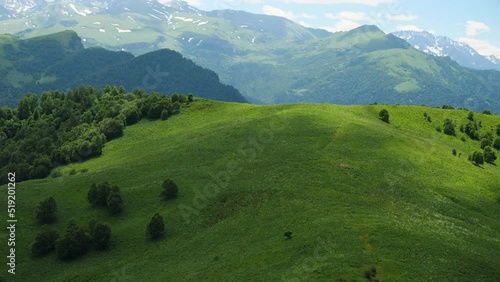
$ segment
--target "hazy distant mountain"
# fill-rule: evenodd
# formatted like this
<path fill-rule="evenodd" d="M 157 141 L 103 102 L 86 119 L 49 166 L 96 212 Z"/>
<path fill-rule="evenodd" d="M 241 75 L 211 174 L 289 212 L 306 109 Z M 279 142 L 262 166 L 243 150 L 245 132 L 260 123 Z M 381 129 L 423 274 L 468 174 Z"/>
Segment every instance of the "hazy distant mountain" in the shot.
<path fill-rule="evenodd" d="M 481 55 L 467 44 L 462 42 L 455 41 L 445 36 L 438 36 L 426 31 L 421 32 L 415 31 L 399 31 L 392 33 L 396 36 L 405 40 L 415 48 L 427 54 L 438 56 L 448 56 L 463 66 L 476 69 L 495 69 L 500 70 L 500 60 L 494 56 L 483 56 Z"/>
<path fill-rule="evenodd" d="M 239 102 L 246 101 L 234 87 L 220 83 L 218 75 L 212 71 L 203 68 L 184 58 L 177 52 L 165 49 L 135 57 L 131 53 L 111 51 L 100 48 L 84 49 L 80 39 L 74 31 L 65 31 L 59 33 L 21 40 L 11 35 L 0 35 L 0 59 L 2 63 L 0 67 L 0 73 L 3 77 L 0 81 L 0 106 L 5 105 L 15 107 L 19 98 L 27 92 L 34 92 L 39 94 L 44 91 L 57 90 L 64 91 L 82 84 L 103 87 L 107 85 L 122 85 L 131 92 L 134 88 L 143 88 L 147 91 L 156 91 L 168 94 L 177 93 L 192 93 L 197 96 L 217 100 Z"/>
<path fill-rule="evenodd" d="M 500 112 L 500 97 L 499 72 L 466 69 L 447 57 L 432 56 L 416 50 L 411 44 L 391 34 L 385 34 L 375 26 L 363 26 L 348 32 L 330 33 L 324 30 L 307 28 L 284 18 L 230 10 L 203 11 L 193 7 L 182 1 L 173 1 L 163 4 L 156 1 L 77 1 L 71 2 L 53 1 L 32 9 L 33 13 L 25 13 L 22 19 L 9 19 L 0 23 L 0 28 L 23 37 L 31 37 L 71 28 L 78 33 L 86 47 L 98 46 L 113 50 L 124 50 L 138 55 L 164 48 L 175 50 L 202 66 L 217 72 L 224 83 L 235 86 L 249 101 L 257 103 L 319 102 L 324 103 L 354 104 L 380 102 L 407 104 L 450 105 L 478 110 L 486 108 Z"/>

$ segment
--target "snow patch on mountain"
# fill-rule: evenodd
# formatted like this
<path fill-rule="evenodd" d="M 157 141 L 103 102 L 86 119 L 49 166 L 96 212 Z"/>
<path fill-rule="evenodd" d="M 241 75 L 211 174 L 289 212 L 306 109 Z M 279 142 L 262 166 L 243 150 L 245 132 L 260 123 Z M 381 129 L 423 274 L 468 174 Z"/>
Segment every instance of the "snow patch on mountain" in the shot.
<path fill-rule="evenodd" d="M 481 55 L 466 43 L 453 40 L 445 36 L 438 36 L 426 31 L 397 31 L 392 34 L 406 41 L 416 49 L 422 52 L 430 55 L 443 57 L 447 56 L 461 65 L 465 67 L 480 69 L 495 69 L 500 70 L 500 60 L 493 56 L 486 57 Z"/>
<path fill-rule="evenodd" d="M 76 8 L 74 4 L 70 3 L 69 5 L 73 11 L 74 11 L 78 14 L 85 17 L 86 16 L 92 13 L 88 10 L 80 11 Z"/>
<path fill-rule="evenodd" d="M 119 27 L 115 27 L 119 33 L 128 33 L 133 32 L 129 29 L 120 29 Z"/>

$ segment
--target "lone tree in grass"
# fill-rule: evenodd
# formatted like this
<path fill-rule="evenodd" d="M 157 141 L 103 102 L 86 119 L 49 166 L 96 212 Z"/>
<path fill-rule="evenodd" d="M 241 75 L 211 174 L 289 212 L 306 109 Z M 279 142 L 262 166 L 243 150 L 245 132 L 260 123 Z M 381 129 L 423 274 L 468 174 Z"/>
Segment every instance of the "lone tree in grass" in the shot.
<path fill-rule="evenodd" d="M 48 224 L 54 222 L 56 218 L 57 206 L 55 201 L 53 197 L 50 197 L 39 203 L 36 214 L 37 220 L 42 224 Z"/>
<path fill-rule="evenodd" d="M 488 146 L 484 148 L 484 160 L 485 162 L 493 164 L 497 158 L 497 157 L 495 153 L 491 147 Z"/>
<path fill-rule="evenodd" d="M 160 238 L 163 234 L 165 227 L 163 219 L 157 212 L 152 218 L 148 225 L 147 226 L 147 231 L 151 239 L 155 240 L 156 239 Z"/>
<path fill-rule="evenodd" d="M 51 229 L 46 225 L 43 225 L 41 231 L 37 236 L 32 246 L 31 250 L 34 257 L 40 257 L 45 255 L 53 251 L 56 246 L 56 242 L 59 237 L 58 232 Z"/>
<path fill-rule="evenodd" d="M 291 239 L 292 237 L 292 232 L 290 231 L 286 231 L 284 234 L 284 235 L 286 238 L 287 239 Z"/>
<path fill-rule="evenodd" d="M 379 113 L 379 118 L 383 121 L 387 123 L 389 123 L 389 113 L 386 109 L 382 109 Z"/>
<path fill-rule="evenodd" d="M 116 186 L 116 189 L 110 192 L 107 199 L 107 206 L 110 213 L 114 215 L 117 214 L 121 213 L 123 209 L 123 201 L 120 192 Z"/>
<path fill-rule="evenodd" d="M 167 200 L 177 198 L 178 190 L 178 188 L 176 184 L 172 179 L 169 178 L 165 180 L 162 185 L 162 191 L 160 195 L 164 200 Z"/>
<path fill-rule="evenodd" d="M 93 228 L 92 232 L 93 242 L 94 240 L 94 245 L 97 250 L 104 250 L 108 248 L 110 244 L 111 240 L 111 229 L 109 225 L 102 223 L 97 223 Z"/>

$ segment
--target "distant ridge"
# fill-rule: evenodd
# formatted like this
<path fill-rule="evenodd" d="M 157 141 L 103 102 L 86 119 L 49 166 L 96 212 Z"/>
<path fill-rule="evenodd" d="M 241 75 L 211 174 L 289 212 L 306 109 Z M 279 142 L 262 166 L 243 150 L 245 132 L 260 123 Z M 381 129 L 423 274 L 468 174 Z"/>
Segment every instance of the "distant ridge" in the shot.
<path fill-rule="evenodd" d="M 57 33 L 23 40 L 10 36 L 3 36 L 4 40 L 0 40 L 0 48 L 4 50 L 0 57 L 3 63 L 0 67 L 0 73 L 4 74 L 5 79 L 0 81 L 0 105 L 7 105 L 15 107 L 19 98 L 27 92 L 34 92 L 39 94 L 44 91 L 57 90 L 63 91 L 81 84 L 103 87 L 108 84 L 124 85 L 129 91 L 135 88 L 144 88 L 149 91 L 159 91 L 167 93 L 192 93 L 200 97 L 224 101 L 239 102 L 246 101 L 234 87 L 222 84 L 215 72 L 198 66 L 175 51 L 167 50 L 162 50 L 136 57 L 129 53 L 111 51 L 100 48 L 84 48 L 80 38 L 74 31 L 65 31 Z"/>

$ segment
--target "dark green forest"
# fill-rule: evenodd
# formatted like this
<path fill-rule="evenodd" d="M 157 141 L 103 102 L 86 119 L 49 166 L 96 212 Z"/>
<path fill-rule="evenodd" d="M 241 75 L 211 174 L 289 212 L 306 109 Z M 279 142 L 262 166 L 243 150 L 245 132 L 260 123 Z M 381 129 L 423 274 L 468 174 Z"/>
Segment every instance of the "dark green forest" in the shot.
<path fill-rule="evenodd" d="M 164 120 L 171 116 L 179 113 L 182 107 L 193 101 L 193 95 L 173 94 L 171 97 L 154 92 L 148 94 L 145 90 L 139 89 L 126 93 L 125 87 L 107 86 L 102 89 L 82 85 L 66 92 L 56 91 L 43 92 L 40 98 L 33 93 L 28 93 L 21 98 L 16 109 L 12 109 L 6 106 L 0 109 L 0 173 L 5 175 L 11 171 L 16 171 L 18 181 L 48 177 L 53 168 L 70 163 L 77 162 L 101 155 L 103 147 L 107 141 L 121 136 L 125 127 L 138 122 L 143 118 Z M 2 179 L 0 183 L 4 184 L 7 179 Z"/>
<path fill-rule="evenodd" d="M 131 53 L 110 51 L 100 48 L 93 48 L 85 49 L 81 43 L 81 39 L 73 30 L 24 40 L 12 36 L 2 35 L 0 42 L 0 74 L 2 78 L 0 82 L 0 106 L 6 105 L 14 108 L 20 99 L 26 92 L 41 93 L 45 91 L 73 89 L 83 84 L 99 88 L 109 85 L 122 85 L 127 89 L 142 88 L 148 91 L 163 91 L 167 88 L 169 92 L 195 93 L 199 97 L 216 100 L 235 102 L 247 102 L 238 90 L 231 86 L 221 83 L 217 74 L 211 70 L 203 68 L 174 51 L 165 49 L 134 57 Z"/>

